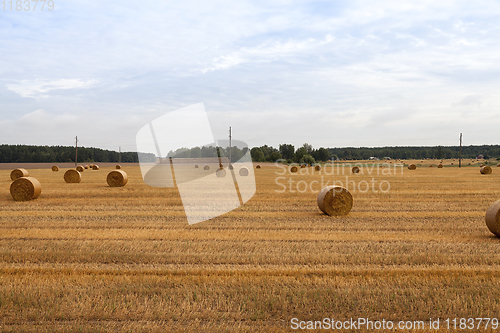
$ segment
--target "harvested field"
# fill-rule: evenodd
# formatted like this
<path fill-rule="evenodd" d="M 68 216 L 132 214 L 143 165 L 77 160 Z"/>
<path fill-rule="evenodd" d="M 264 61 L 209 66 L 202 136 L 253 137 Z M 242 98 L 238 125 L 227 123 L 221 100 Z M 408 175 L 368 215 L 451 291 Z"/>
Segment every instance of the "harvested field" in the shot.
<path fill-rule="evenodd" d="M 11 168 L 0 172 L 0 330 L 20 332 L 125 331 L 173 332 L 177 331 L 238 332 L 290 331 L 290 319 L 308 320 L 364 318 L 375 320 L 421 320 L 428 323 L 429 318 L 497 318 L 500 307 L 500 240 L 486 228 L 485 213 L 492 203 L 500 199 L 500 173 L 482 176 L 476 167 L 418 168 L 414 172 L 402 167 L 388 175 L 387 168 L 363 168 L 363 173 L 353 176 L 349 167 L 343 175 L 331 176 L 327 167 L 299 169 L 296 173 L 266 163 L 256 175 L 257 192 L 249 202 L 235 210 L 212 220 L 189 226 L 176 188 L 157 188 L 144 185 L 139 167 L 121 164 L 128 177 L 128 186 L 109 188 L 105 177 L 116 165 L 102 166 L 101 172 L 88 172 L 79 186 L 64 183 L 61 173 L 53 173 L 50 168 L 29 170 L 30 175 L 40 181 L 44 191 L 36 201 L 14 202 L 9 192 Z M 388 192 L 348 188 L 354 198 L 353 208 L 346 217 L 330 217 L 319 211 L 316 200 L 322 183 L 347 180 L 390 184 Z M 310 185 L 302 192 L 304 183 Z"/>

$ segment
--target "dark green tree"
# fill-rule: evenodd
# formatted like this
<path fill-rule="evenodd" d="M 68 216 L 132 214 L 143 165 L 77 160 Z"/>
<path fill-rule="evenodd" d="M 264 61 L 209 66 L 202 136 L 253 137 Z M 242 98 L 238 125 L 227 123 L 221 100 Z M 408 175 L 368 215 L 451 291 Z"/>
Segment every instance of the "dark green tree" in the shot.
<path fill-rule="evenodd" d="M 284 159 L 292 159 L 295 152 L 294 146 L 290 144 L 280 144 L 279 147 L 279 151 Z"/>

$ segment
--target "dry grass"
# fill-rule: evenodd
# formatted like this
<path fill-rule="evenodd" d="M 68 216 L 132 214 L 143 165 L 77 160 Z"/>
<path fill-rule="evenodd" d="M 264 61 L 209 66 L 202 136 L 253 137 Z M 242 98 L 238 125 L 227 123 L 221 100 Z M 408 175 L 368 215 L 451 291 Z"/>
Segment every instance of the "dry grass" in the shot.
<path fill-rule="evenodd" d="M 352 176 L 349 169 L 337 179 L 388 181 L 391 187 L 388 193 L 350 191 L 354 197 L 354 207 L 347 217 L 333 218 L 323 214 L 316 205 L 317 192 L 276 192 L 283 188 L 274 182 L 280 169 L 265 164 L 257 175 L 257 193 L 247 204 L 218 218 L 191 226 L 187 223 L 177 189 L 148 187 L 142 181 L 139 168 L 123 166 L 130 179 L 126 187 L 109 188 L 105 177 L 114 167 L 101 168 L 107 172 L 87 173 L 79 186 L 65 183 L 61 176 L 48 169 L 29 170 L 41 183 L 45 191 L 36 201 L 14 202 L 9 193 L 9 171 L 0 171 L 0 330 L 8 332 L 179 331 L 235 332 L 288 331 L 293 316 L 304 320 L 320 320 L 325 317 L 343 319 L 362 317 L 391 320 L 425 320 L 438 317 L 496 317 L 500 308 L 500 240 L 491 234 L 484 222 L 485 211 L 500 195 L 500 172 L 484 177 L 474 168 L 448 168 L 446 172 L 432 168 L 403 169 L 403 174 L 383 174 L 384 167 Z M 280 176 L 295 182 L 327 181 L 333 178 L 310 167 Z"/>

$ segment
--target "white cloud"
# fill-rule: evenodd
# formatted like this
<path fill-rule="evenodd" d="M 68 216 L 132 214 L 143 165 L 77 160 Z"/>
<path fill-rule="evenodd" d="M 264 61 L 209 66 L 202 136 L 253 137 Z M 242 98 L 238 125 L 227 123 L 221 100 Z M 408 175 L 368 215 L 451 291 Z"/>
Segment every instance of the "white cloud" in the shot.
<path fill-rule="evenodd" d="M 55 79 L 51 80 L 47 79 L 36 79 L 34 80 L 22 80 L 16 83 L 6 84 L 7 89 L 12 91 L 26 98 L 45 98 L 49 97 L 48 93 L 54 90 L 83 89 L 88 89 L 97 83 L 97 80 L 66 79 Z"/>
<path fill-rule="evenodd" d="M 255 47 L 245 47 L 231 53 L 216 58 L 209 67 L 201 69 L 201 73 L 205 73 L 210 71 L 226 69 L 248 62 L 279 61 L 285 61 L 298 55 L 305 52 L 311 52 L 320 47 L 333 41 L 335 37 L 328 35 L 322 40 L 317 40 L 313 38 L 309 38 L 304 40 L 290 40 L 283 42 L 269 41 Z"/>

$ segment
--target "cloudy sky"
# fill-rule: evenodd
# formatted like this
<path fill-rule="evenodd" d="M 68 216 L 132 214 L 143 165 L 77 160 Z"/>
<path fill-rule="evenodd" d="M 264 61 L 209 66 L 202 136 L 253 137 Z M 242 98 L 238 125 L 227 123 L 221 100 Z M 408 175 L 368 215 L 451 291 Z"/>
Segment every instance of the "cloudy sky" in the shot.
<path fill-rule="evenodd" d="M 204 103 L 215 138 L 224 139 L 230 125 L 235 138 L 247 142 L 250 146 L 309 143 L 316 147 L 421 145 L 457 145 L 460 131 L 464 133 L 464 144 L 498 144 L 500 123 L 500 3 L 493 1 L 209 1 L 89 1 L 53 0 L 54 10 L 41 9 L 26 11 L 0 7 L 0 144 L 72 145 L 77 134 L 81 145 L 135 151 L 136 132 L 147 123 L 167 113 L 193 104 Z"/>

